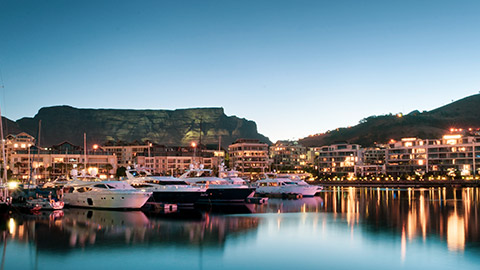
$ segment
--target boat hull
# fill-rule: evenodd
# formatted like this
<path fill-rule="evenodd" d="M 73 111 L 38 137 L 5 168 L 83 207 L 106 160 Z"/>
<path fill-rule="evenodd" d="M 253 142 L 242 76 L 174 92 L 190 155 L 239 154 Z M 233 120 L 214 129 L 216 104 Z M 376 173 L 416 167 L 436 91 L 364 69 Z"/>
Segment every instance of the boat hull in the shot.
<path fill-rule="evenodd" d="M 317 187 L 315 186 L 300 186 L 290 187 L 292 186 L 286 187 L 282 186 L 276 187 L 272 187 L 266 186 L 268 187 L 257 187 L 256 193 L 260 195 L 273 195 L 294 194 L 300 194 L 304 197 L 313 197 L 318 191 Z"/>
<path fill-rule="evenodd" d="M 65 193 L 63 199 L 65 203 L 69 206 L 91 208 L 123 209 L 139 209 L 146 203 L 150 196 L 151 192 L 147 193 L 143 192 L 118 192 L 112 193 L 108 192 L 102 193 L 100 192 L 90 193 Z"/>
<path fill-rule="evenodd" d="M 204 202 L 211 203 L 219 203 L 240 202 L 245 202 L 246 198 L 252 194 L 255 190 L 255 188 L 208 188 L 204 195 L 200 198 L 199 202 L 206 203 Z"/>
<path fill-rule="evenodd" d="M 154 191 L 152 195 L 148 201 L 151 202 L 174 204 L 181 206 L 193 206 L 194 202 L 195 204 L 205 192 L 199 191 L 179 191 L 181 192 L 175 191 Z"/>

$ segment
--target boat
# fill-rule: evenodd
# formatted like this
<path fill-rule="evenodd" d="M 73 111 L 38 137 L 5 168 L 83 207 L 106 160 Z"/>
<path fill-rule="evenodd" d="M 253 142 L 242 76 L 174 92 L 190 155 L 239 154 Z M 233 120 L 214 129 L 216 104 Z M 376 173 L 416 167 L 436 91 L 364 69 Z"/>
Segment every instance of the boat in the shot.
<path fill-rule="evenodd" d="M 299 179 L 293 179 L 289 176 L 285 177 L 280 177 L 275 174 L 266 174 L 266 178 L 255 182 L 256 189 L 256 193 L 260 195 L 281 195 L 294 194 L 301 195 L 304 197 L 313 197 L 318 191 L 318 187 L 310 185 L 304 181 Z"/>
<path fill-rule="evenodd" d="M 247 185 L 247 182 L 239 176 L 239 172 L 235 170 L 221 170 L 219 173 L 219 177 L 228 181 L 229 183 L 234 184 Z"/>
<path fill-rule="evenodd" d="M 255 188 L 244 184 L 233 184 L 226 180 L 212 175 L 212 170 L 208 169 L 204 169 L 202 164 L 197 168 L 191 163 L 190 168 L 185 173 L 179 177 L 192 185 L 204 188 L 206 188 L 206 194 L 200 198 L 199 202 L 204 203 L 232 203 L 245 202 L 246 198 L 253 195 L 255 191 Z"/>
<path fill-rule="evenodd" d="M 135 188 L 152 192 L 152 196 L 150 197 L 149 202 L 173 204 L 176 204 L 181 207 L 193 206 L 206 191 L 206 188 L 190 185 L 182 179 L 166 176 L 154 176 L 146 170 L 142 169 L 127 169 L 126 173 L 127 177 L 127 182 Z"/>
<path fill-rule="evenodd" d="M 54 189 L 61 188 L 71 181 L 71 179 L 69 179 L 66 177 L 62 176 L 55 179 L 56 180 L 46 182 L 42 187 L 45 188 L 52 188 Z"/>
<path fill-rule="evenodd" d="M 63 201 L 69 206 L 93 208 L 124 209 L 140 209 L 147 201 L 152 194 L 152 192 L 142 190 L 138 190 L 134 188 L 125 181 L 96 181 L 90 182 L 74 179 L 74 180 L 66 184 L 63 189 Z"/>
<path fill-rule="evenodd" d="M 64 202 L 62 201 L 56 201 L 52 199 L 44 198 L 34 198 L 36 199 L 31 199 L 26 201 L 26 207 L 30 209 L 47 210 L 51 211 L 60 210 L 64 208 Z"/>

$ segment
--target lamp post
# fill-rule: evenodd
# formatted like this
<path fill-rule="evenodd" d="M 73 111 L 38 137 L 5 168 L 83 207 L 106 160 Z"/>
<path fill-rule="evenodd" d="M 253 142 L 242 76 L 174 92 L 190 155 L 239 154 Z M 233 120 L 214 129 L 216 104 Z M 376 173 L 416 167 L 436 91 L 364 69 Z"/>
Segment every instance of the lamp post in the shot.
<path fill-rule="evenodd" d="M 476 139 L 477 138 L 473 137 L 472 144 L 472 157 L 473 161 L 472 164 L 472 169 L 474 180 L 476 180 L 476 153 L 475 149 L 476 145 Z"/>
<path fill-rule="evenodd" d="M 194 150 L 193 161 L 192 163 L 195 163 L 196 153 L 196 147 L 197 145 L 194 141 L 193 143 L 192 141 L 191 146 Z"/>
<path fill-rule="evenodd" d="M 98 144 L 94 144 L 93 147 L 94 152 L 94 156 L 96 155 L 96 151 L 99 147 Z M 95 166 L 97 170 L 96 174 L 97 173 L 98 174 L 100 170 L 99 171 L 99 166 L 98 161 L 97 161 L 95 165 L 97 166 Z M 97 160 L 98 160 L 97 157 L 94 158 Z"/>
<path fill-rule="evenodd" d="M 155 171 L 154 170 L 154 165 L 151 159 L 151 147 L 154 145 L 150 142 L 149 141 L 148 148 L 148 156 L 145 160 L 145 166 L 150 169 L 151 169 L 151 172 Z"/>

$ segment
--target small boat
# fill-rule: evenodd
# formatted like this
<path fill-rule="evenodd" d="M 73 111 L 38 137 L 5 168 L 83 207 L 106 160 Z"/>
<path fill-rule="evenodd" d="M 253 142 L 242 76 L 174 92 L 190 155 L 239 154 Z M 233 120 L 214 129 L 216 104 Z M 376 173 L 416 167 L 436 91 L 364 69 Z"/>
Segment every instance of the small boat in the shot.
<path fill-rule="evenodd" d="M 36 211 L 41 210 L 48 210 L 52 211 L 56 210 L 60 210 L 64 208 L 64 202 L 62 201 L 56 201 L 52 199 L 44 198 L 34 198 L 36 199 L 31 199 L 26 201 L 26 204 L 27 208 L 34 209 L 38 207 L 41 208 Z"/>
<path fill-rule="evenodd" d="M 179 206 L 191 206 L 200 199 L 201 196 L 206 192 L 206 188 L 190 185 L 182 179 L 166 176 L 154 176 L 146 170 L 138 169 L 128 169 L 126 173 L 128 181 L 134 188 L 148 191 L 153 193 L 148 202 L 175 204 Z"/>

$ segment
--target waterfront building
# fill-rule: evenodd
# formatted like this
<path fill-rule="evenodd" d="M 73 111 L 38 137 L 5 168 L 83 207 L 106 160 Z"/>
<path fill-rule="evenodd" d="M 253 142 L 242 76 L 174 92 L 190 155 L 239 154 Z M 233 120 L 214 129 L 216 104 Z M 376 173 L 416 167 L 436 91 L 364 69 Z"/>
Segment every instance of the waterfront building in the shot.
<path fill-rule="evenodd" d="M 304 169 L 307 164 L 307 149 L 296 141 L 278 141 L 274 145 L 269 146 L 269 151 L 270 157 L 272 161 L 272 169 L 277 171 L 288 170 L 300 170 Z"/>
<path fill-rule="evenodd" d="M 306 158 L 306 162 L 308 167 L 315 167 L 316 170 L 318 170 L 318 168 L 315 164 L 320 152 L 322 147 L 310 147 L 307 149 Z"/>
<path fill-rule="evenodd" d="M 358 144 L 339 143 L 328 146 L 324 146 L 320 148 L 318 152 L 318 156 L 315 163 L 320 175 L 327 176 L 348 176 L 352 177 L 356 175 L 356 166 L 360 164 L 362 152 Z"/>
<path fill-rule="evenodd" d="M 232 168 L 240 172 L 244 176 L 254 179 L 260 177 L 264 173 L 268 171 L 271 162 L 269 158 L 268 151 L 268 144 L 260 142 L 259 140 L 253 139 L 239 139 L 232 144 L 228 146 L 228 151 L 230 160 L 229 164 L 230 168 Z"/>
<path fill-rule="evenodd" d="M 7 164 L 9 164 L 11 159 L 12 154 L 13 154 L 20 150 L 26 150 L 32 146 L 35 145 L 35 138 L 32 136 L 24 132 L 19 133 L 15 135 L 16 134 L 10 134 L 6 136 L 5 141 L 5 150 L 6 154 Z M 0 159 L 4 158 L 0 154 Z"/>
<path fill-rule="evenodd" d="M 356 166 L 355 171 L 357 176 L 377 176 L 386 173 L 385 162 L 385 157 L 386 147 L 383 145 L 378 145 L 374 147 L 361 148 L 361 153 L 359 162 L 354 166 Z"/>
<path fill-rule="evenodd" d="M 152 150 L 153 144 L 149 142 L 146 143 L 135 141 L 131 143 L 108 143 L 102 146 L 105 151 L 110 153 L 114 153 L 117 159 L 117 166 L 122 167 L 134 166 L 136 156 L 142 154 L 147 153 Z"/>
<path fill-rule="evenodd" d="M 478 136 L 458 134 L 448 134 L 439 139 L 434 139 L 404 138 L 399 141 L 391 141 L 386 151 L 386 169 L 388 174 L 395 176 L 414 173 L 420 175 L 424 174 L 457 176 L 462 175 L 464 176 L 478 174 L 480 167 L 480 141 Z"/>
<path fill-rule="evenodd" d="M 195 147 L 165 146 L 166 145 L 151 144 L 151 148 L 149 152 L 139 153 L 135 156 L 134 161 L 135 165 L 150 170 L 153 174 L 170 175 L 177 175 L 182 174 L 185 170 L 189 169 L 190 165 L 195 163 L 202 164 L 207 169 L 217 169 L 220 164 L 224 161 L 225 153 L 223 150 L 219 150 L 207 149 L 207 147 L 203 145 L 195 145 Z"/>
<path fill-rule="evenodd" d="M 86 154 L 82 147 L 74 145 L 68 142 L 63 143 L 46 148 L 41 148 L 31 145 L 30 147 L 17 149 L 10 154 L 10 159 L 8 165 L 14 178 L 23 180 L 34 179 L 41 182 L 52 180 L 58 177 L 67 175 L 75 164 L 80 169 L 86 168 L 90 173 L 94 171 L 98 173 L 101 178 L 110 178 L 114 176 L 116 169 L 116 156 L 101 149 L 94 149 L 88 150 Z"/>

